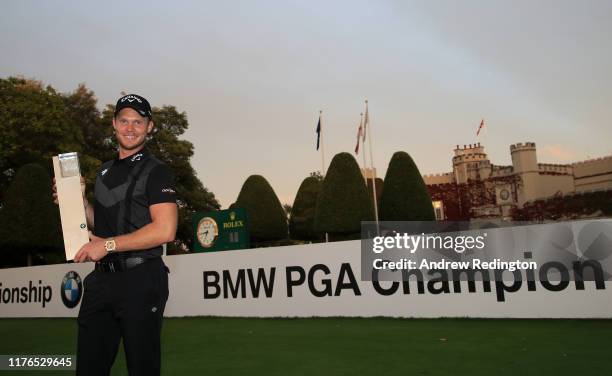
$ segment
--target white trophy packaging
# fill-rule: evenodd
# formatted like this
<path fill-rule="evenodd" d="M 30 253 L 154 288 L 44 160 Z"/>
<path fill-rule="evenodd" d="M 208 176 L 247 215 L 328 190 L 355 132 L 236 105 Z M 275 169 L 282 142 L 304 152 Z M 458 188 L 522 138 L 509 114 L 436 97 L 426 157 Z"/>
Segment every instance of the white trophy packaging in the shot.
<path fill-rule="evenodd" d="M 62 228 L 65 250 L 66 260 L 72 260 L 80 248 L 89 241 L 86 216 L 81 187 L 81 177 L 78 156 L 77 152 L 71 152 L 57 155 L 53 157 L 53 163 L 56 187 L 59 205 Z"/>

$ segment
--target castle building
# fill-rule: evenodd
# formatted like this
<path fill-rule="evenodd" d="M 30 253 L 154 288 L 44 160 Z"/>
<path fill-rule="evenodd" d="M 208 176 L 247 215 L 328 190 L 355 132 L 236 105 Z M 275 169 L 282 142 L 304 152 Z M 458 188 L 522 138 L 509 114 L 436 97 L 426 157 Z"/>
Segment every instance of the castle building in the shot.
<path fill-rule="evenodd" d="M 570 164 L 552 164 L 538 163 L 536 155 L 536 145 L 532 142 L 514 144 L 509 147 L 513 165 L 508 166 L 494 165 L 489 160 L 483 146 L 479 143 L 455 147 L 452 160 L 453 172 L 423 176 L 432 200 L 437 219 L 464 220 L 479 218 L 495 218 L 510 219 L 513 208 L 522 208 L 526 203 L 551 197 L 603 190 L 612 190 L 612 156 L 578 162 Z"/>

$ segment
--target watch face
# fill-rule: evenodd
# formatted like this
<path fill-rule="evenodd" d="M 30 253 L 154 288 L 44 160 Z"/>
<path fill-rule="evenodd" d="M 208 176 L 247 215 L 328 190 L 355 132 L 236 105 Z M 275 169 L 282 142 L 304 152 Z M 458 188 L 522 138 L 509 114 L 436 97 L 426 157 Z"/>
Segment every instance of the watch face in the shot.
<path fill-rule="evenodd" d="M 209 217 L 203 217 L 199 222 L 197 228 L 197 238 L 202 247 L 208 248 L 213 246 L 215 242 L 218 237 L 218 226 L 216 222 L 213 218 Z"/>
<path fill-rule="evenodd" d="M 500 198 L 505 201 L 506 200 L 509 198 L 509 191 L 505 189 L 504 189 L 500 191 Z"/>
<path fill-rule="evenodd" d="M 110 253 L 110 252 L 115 251 L 116 247 L 116 244 L 114 240 L 115 239 L 106 241 L 104 246 L 105 246 L 106 251 Z"/>

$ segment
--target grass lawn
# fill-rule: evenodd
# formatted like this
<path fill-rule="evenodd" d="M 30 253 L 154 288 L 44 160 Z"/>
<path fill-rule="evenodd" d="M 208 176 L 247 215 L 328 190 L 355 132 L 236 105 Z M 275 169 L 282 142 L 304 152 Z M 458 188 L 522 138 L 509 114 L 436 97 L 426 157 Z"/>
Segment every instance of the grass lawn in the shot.
<path fill-rule="evenodd" d="M 386 376 L 395 375 L 581 375 L 612 375 L 612 320 L 517 320 L 346 318 L 270 319 L 204 318 L 172 318 L 164 320 L 163 339 L 163 375 L 170 375 L 369 375 Z M 76 343 L 76 319 L 0 319 L 0 354 L 74 354 Z M 55 375 L 72 373 L 55 371 L 0 371 L 0 375 Z M 112 375 L 127 375 L 121 348 Z"/>

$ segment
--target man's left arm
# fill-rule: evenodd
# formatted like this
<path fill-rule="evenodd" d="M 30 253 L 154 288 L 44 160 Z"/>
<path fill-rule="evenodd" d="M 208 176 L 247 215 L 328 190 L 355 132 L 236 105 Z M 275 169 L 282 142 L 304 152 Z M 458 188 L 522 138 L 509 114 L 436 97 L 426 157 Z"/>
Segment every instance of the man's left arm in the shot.
<path fill-rule="evenodd" d="M 122 252 L 147 249 L 155 247 L 175 240 L 178 218 L 178 212 L 176 203 L 159 203 L 149 207 L 152 223 L 148 224 L 132 233 L 119 236 L 114 238 L 116 244 L 116 248 L 115 252 Z"/>
<path fill-rule="evenodd" d="M 176 232 L 178 217 L 177 205 L 174 203 L 161 203 L 150 206 L 150 211 L 152 222 L 132 233 L 114 237 L 116 248 L 115 252 L 126 252 L 138 250 L 149 249 L 174 240 Z M 75 256 L 74 262 L 97 261 L 107 255 L 105 243 L 108 239 L 100 238 L 90 233 L 90 237 L 91 241 L 83 246 Z"/>

